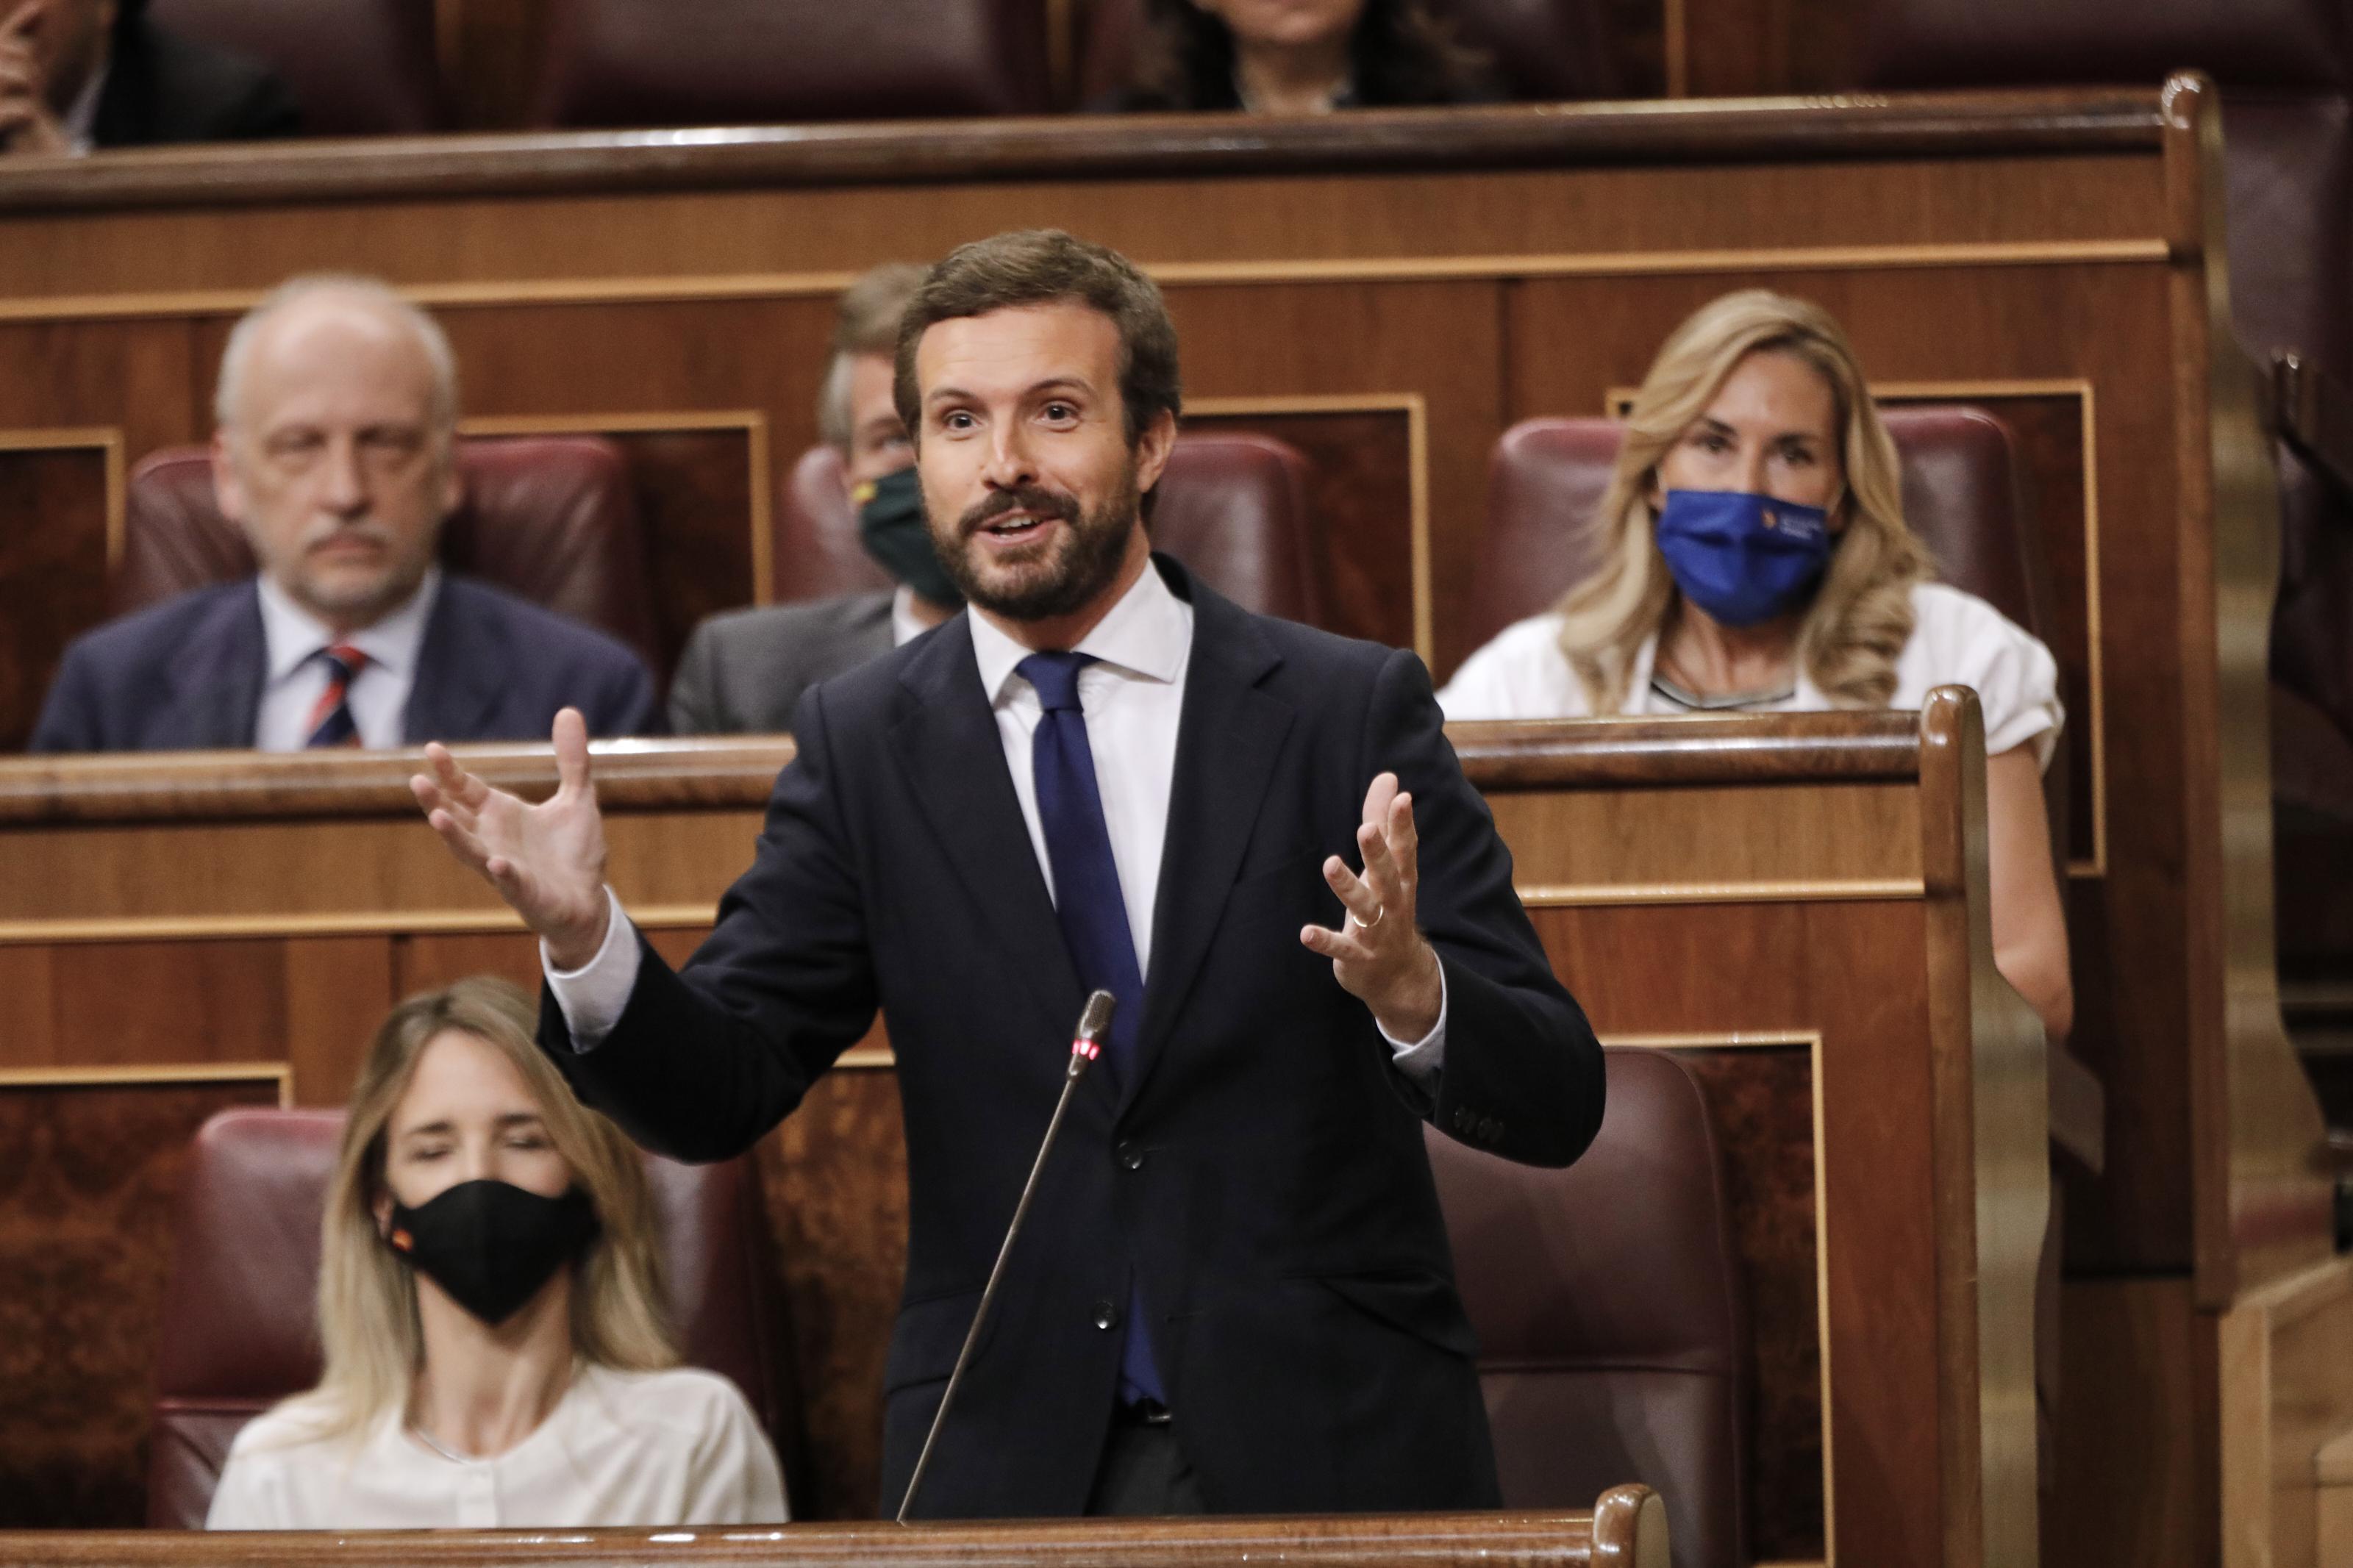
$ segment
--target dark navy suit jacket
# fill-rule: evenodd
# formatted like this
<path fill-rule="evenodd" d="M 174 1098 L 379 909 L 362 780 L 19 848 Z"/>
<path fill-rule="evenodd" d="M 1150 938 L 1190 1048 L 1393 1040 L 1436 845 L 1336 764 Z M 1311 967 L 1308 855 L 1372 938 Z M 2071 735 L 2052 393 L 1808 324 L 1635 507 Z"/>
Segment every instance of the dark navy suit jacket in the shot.
<path fill-rule="evenodd" d="M 1558 983 L 1514 889 L 1511 858 L 1445 738 L 1425 668 L 1413 655 L 1250 614 L 1155 557 L 1195 613 L 1149 961 L 1131 1071 L 1105 1060 L 1082 1085 L 916 1508 L 924 1517 L 1070 1515 L 1082 1510 L 1113 1412 L 1121 1314 L 1138 1278 L 1179 1440 L 1215 1512 L 1430 1510 L 1500 1506 L 1487 1419 L 1420 1121 L 1512 1160 L 1565 1165 L 1587 1147 L 1603 1114 L 1602 1054 L 1581 1011 Z M 896 1508 L 1059 1092 L 1082 994 L 1024 822 L 963 616 L 810 690 L 793 721 L 798 757 L 777 779 L 754 864 L 723 900 L 715 930 L 681 973 L 649 949 L 618 1025 L 589 1051 L 575 1051 L 554 1001 L 543 1005 L 542 1043 L 577 1089 L 648 1145 L 692 1161 L 730 1157 L 757 1142 L 883 1010 L 895 1055 L 907 1149 L 910 1218 L 904 1295 L 889 1353 L 882 1508 Z M 1446 1059 L 1432 1093 L 1402 1075 L 1368 1011 L 1298 939 L 1302 925 L 1341 919 L 1319 863 L 1353 847 L 1366 784 L 1388 768 L 1412 792 L 1420 846 L 1418 922 L 1437 949 L 1448 985 Z"/>
<path fill-rule="evenodd" d="M 256 583 L 250 579 L 187 593 L 88 632 L 68 648 L 28 748 L 49 752 L 238 748 L 252 746 L 267 671 L 266 640 Z M 545 739 L 556 710 L 568 703 L 582 709 L 593 736 L 647 734 L 658 725 L 652 681 L 638 658 L 608 636 L 475 581 L 445 574 L 426 628 L 403 725 L 406 742 Z"/>

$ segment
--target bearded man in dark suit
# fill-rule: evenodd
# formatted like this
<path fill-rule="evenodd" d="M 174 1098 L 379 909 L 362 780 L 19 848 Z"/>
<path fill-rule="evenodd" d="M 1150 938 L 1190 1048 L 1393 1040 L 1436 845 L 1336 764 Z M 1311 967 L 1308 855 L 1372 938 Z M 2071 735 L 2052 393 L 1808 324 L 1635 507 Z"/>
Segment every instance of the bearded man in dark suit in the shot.
<path fill-rule="evenodd" d="M 882 1009 L 897 1058 L 912 1192 L 907 1281 L 886 1372 L 884 1509 L 898 1505 L 1063 1079 L 1069 1027 L 1092 987 L 1119 999 L 1102 1064 L 1083 1081 L 913 1511 L 925 1517 L 1461 1509 L 1498 1505 L 1492 1442 L 1419 1122 L 1519 1161 L 1565 1164 L 1584 1150 L 1602 1117 L 1601 1051 L 1526 921 L 1491 816 L 1461 774 L 1418 658 L 1245 612 L 1151 550 L 1139 504 L 1167 461 L 1180 405 L 1176 334 L 1157 289 L 1121 256 L 1060 233 L 1032 231 L 966 245 L 934 268 L 903 321 L 896 374 L 934 541 L 971 607 L 925 636 L 809 692 L 794 718 L 798 755 L 778 778 L 754 864 L 722 902 L 715 930 L 682 973 L 641 941 L 604 881 L 604 847 L 580 725 L 558 720 L 559 792 L 539 807 L 488 788 L 436 747 L 414 786 L 435 830 L 540 932 L 549 983 L 541 1041 L 581 1093 L 650 1146 L 695 1160 L 740 1152 L 774 1125 Z"/>

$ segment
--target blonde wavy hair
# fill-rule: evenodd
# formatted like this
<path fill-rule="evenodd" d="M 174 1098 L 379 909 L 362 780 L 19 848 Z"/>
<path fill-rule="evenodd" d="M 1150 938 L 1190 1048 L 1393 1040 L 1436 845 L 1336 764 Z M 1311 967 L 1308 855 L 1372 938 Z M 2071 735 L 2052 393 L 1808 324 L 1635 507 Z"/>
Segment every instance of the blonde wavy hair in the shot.
<path fill-rule="evenodd" d="M 1676 592 L 1655 537 L 1659 466 L 1747 355 L 1767 352 L 1788 354 L 1817 370 L 1834 394 L 1844 486 L 1832 514 L 1845 525 L 1822 582 L 1803 619 L 1797 649 L 1798 665 L 1837 708 L 1883 708 L 1896 689 L 1895 661 L 1915 629 L 1910 590 L 1934 574 L 1928 552 L 1903 521 L 1898 459 L 1849 340 L 1833 318 L 1816 304 L 1759 289 L 1720 296 L 1685 320 L 1663 344 L 1634 400 L 1620 451 L 1598 513 L 1602 564 L 1563 597 L 1559 644 L 1597 715 L 1623 712 L 1639 649 L 1663 624 Z"/>
<path fill-rule="evenodd" d="M 575 1265 L 570 1335 L 578 1359 L 623 1370 L 659 1370 L 678 1364 L 657 1244 L 656 1216 L 640 1152 L 611 1121 L 582 1104 L 534 1043 L 535 1008 L 521 990 L 503 980 L 479 976 L 406 998 L 380 1026 L 354 1089 L 326 1200 L 317 1307 L 325 1371 L 318 1387 L 300 1399 L 315 1419 L 308 1436 L 358 1436 L 386 1411 L 405 1408 L 424 1354 L 413 1271 L 380 1238 L 375 1207 L 385 1188 L 388 1126 L 428 1045 L 446 1032 L 463 1032 L 496 1048 L 518 1069 L 539 1106 L 549 1139 L 593 1203 L 602 1227 Z"/>

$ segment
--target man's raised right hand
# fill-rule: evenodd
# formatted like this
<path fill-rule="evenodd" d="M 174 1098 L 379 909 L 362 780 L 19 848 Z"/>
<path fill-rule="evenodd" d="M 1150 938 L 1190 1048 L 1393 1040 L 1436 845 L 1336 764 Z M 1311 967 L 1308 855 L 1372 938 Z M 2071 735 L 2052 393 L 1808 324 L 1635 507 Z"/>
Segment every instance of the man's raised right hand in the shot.
<path fill-rule="evenodd" d="M 410 785 L 429 823 L 457 858 L 481 874 L 547 945 L 549 961 L 559 970 L 582 969 L 602 949 L 609 919 L 609 903 L 604 889 L 607 849 L 591 780 L 586 721 L 579 710 L 566 706 L 555 717 L 551 733 L 560 785 L 547 802 L 534 806 L 461 769 L 446 747 L 435 742 L 425 748 L 432 773 L 413 775 Z"/>

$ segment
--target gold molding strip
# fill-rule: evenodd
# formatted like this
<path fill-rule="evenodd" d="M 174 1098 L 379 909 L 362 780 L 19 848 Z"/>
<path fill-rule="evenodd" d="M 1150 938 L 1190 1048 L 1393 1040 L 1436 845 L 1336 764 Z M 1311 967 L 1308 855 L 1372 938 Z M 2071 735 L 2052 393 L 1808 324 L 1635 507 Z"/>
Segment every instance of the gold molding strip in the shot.
<path fill-rule="evenodd" d="M 460 434 L 490 436 L 559 435 L 564 434 L 623 435 L 649 433 L 742 431 L 746 438 L 751 565 L 754 605 L 767 605 L 773 601 L 774 538 L 773 530 L 774 478 L 771 470 L 768 420 L 765 411 L 754 409 L 727 410 L 638 410 L 605 414 L 476 416 L 460 420 Z"/>
<path fill-rule="evenodd" d="M 118 426 L 76 426 L 72 427 L 0 429 L 0 452 L 51 452 L 97 450 L 101 453 L 105 488 L 105 561 L 110 574 L 121 563 L 126 525 L 127 470 L 124 432 Z"/>
<path fill-rule="evenodd" d="M 1281 395 L 1188 399 L 1185 413 L 1211 418 L 1327 414 L 1402 414 L 1408 421 L 1409 493 L 1409 574 L 1413 601 L 1411 608 L 1415 650 L 1426 666 L 1434 666 L 1434 605 L 1430 525 L 1428 403 L 1420 392 L 1326 395 Z"/>
<path fill-rule="evenodd" d="M 248 915 L 114 916 L 54 920 L 0 921 L 0 946 L 16 945 L 317 937 L 521 933 L 526 929 L 520 918 L 502 907 L 474 910 L 374 910 Z M 646 930 L 701 929 L 715 922 L 716 904 L 677 903 L 634 906 L 628 910 L 632 922 Z"/>
<path fill-rule="evenodd" d="M 2168 242 L 2155 237 L 2108 239 L 1570 253 L 1316 258 L 1146 263 L 1147 273 L 1172 286 L 1223 286 L 1303 282 L 1403 282 L 1788 271 L 1844 271 L 1934 268 L 2164 264 L 2172 258 Z M 402 292 L 420 305 L 448 309 L 828 298 L 843 291 L 860 274 L 854 270 L 685 276 L 512 279 L 401 284 Z M 0 300 L 0 322 L 240 314 L 260 300 L 264 289 L 219 289 L 67 295 Z"/>
<path fill-rule="evenodd" d="M 254 1082 L 276 1082 L 280 1110 L 292 1108 L 292 1068 L 290 1062 L 242 1061 L 238 1062 L 172 1064 L 158 1066 L 127 1065 L 94 1067 L 0 1068 L 0 1089 L 97 1088 Z"/>
<path fill-rule="evenodd" d="M 1842 879 L 1641 884 L 1530 884 L 1515 889 L 1523 904 L 1530 909 L 1658 905 L 1912 900 L 1926 898 L 1923 879 Z"/>

